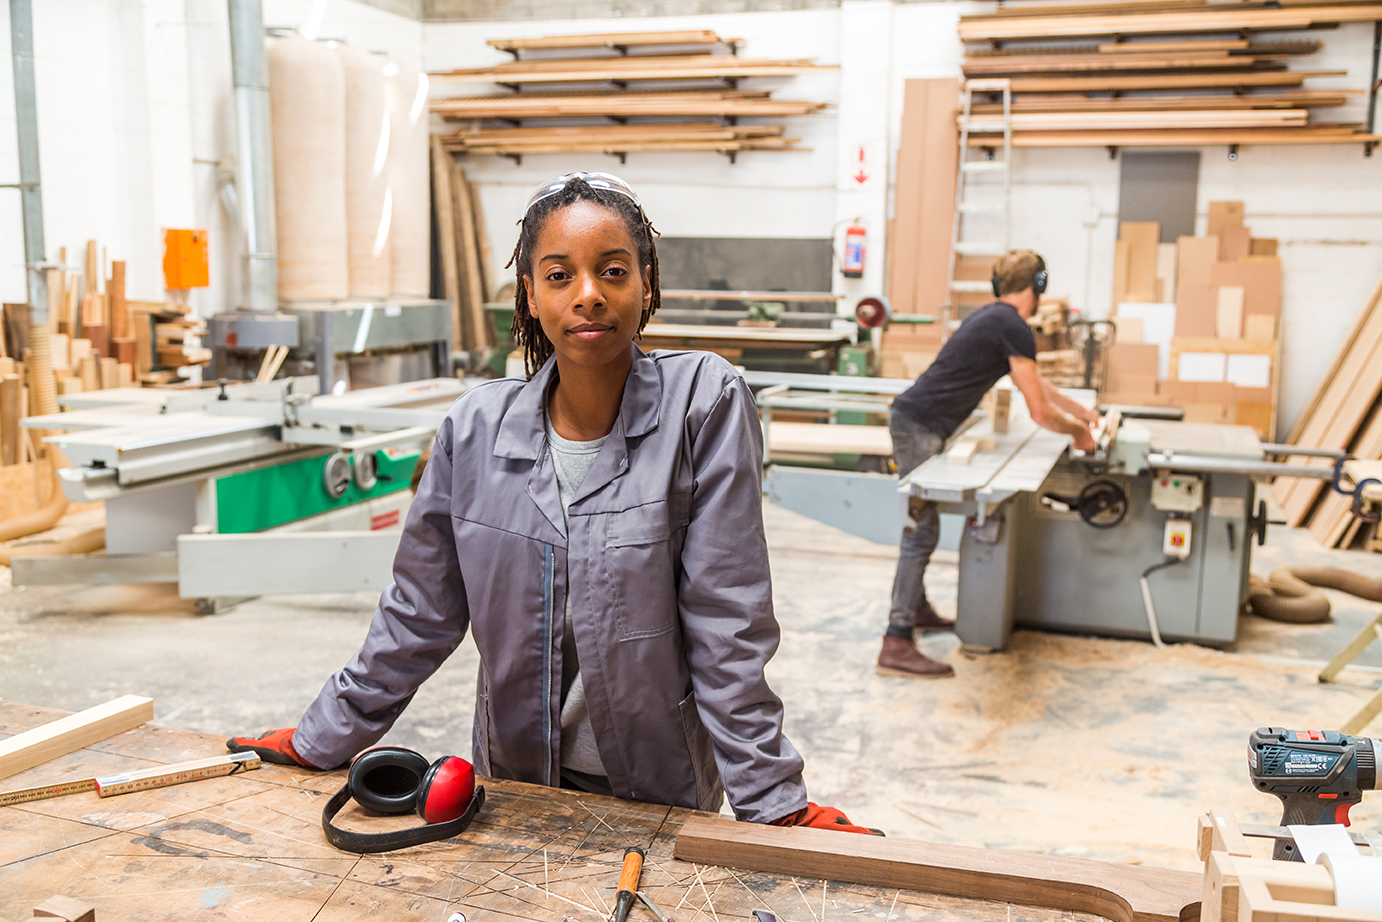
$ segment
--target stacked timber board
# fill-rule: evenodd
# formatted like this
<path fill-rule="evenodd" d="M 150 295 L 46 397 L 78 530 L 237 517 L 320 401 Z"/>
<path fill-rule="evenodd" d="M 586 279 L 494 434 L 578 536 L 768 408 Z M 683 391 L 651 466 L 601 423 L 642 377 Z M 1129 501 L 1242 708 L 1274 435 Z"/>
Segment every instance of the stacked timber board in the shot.
<path fill-rule="evenodd" d="M 955 201 L 959 141 L 954 116 L 959 83 L 955 78 L 906 80 L 904 87 L 903 109 L 897 165 L 894 219 L 890 235 L 888 295 L 893 312 L 905 315 L 939 315 L 948 301 L 949 248 Z M 929 365 L 941 348 L 941 324 L 919 325 L 894 323 L 882 332 L 882 374 L 887 377 L 915 378 Z"/>
<path fill-rule="evenodd" d="M 1263 38 L 1260 33 L 1312 29 L 1350 22 L 1382 20 L 1382 2 L 1290 2 L 1277 5 L 1255 0 L 1159 0 L 1133 3 L 1004 7 L 996 13 L 961 17 L 958 34 L 970 46 L 962 69 L 966 78 L 1007 79 L 1013 94 L 1012 124 L 1016 146 L 1114 146 L 1374 143 L 1380 139 L 1358 124 L 1331 122 L 1314 116 L 1316 110 L 1340 106 L 1365 90 L 1305 90 L 1307 79 L 1346 76 L 1346 71 L 1291 70 L 1290 59 L 1318 52 L 1322 42 Z M 974 110 L 979 130 L 971 129 L 970 144 L 990 147 L 1001 129 L 1000 98 L 979 96 Z"/>
<path fill-rule="evenodd" d="M 1287 443 L 1304 447 L 1351 451 L 1359 459 L 1382 460 L 1382 407 L 1378 399 L 1382 392 L 1382 281 L 1379 281 L 1287 439 Z M 1360 524 L 1351 516 L 1349 499 L 1332 491 L 1321 481 L 1296 478 L 1277 478 L 1273 488 L 1291 526 L 1306 526 L 1325 547 L 1351 544 Z M 1297 456 L 1290 459 L 1293 464 L 1328 467 L 1329 460 Z"/>
<path fill-rule="evenodd" d="M 25 417 L 57 412 L 56 398 L 68 394 L 165 382 L 177 378 L 177 368 L 209 362 L 211 352 L 199 345 L 204 322 L 188 316 L 184 305 L 129 300 L 125 296 L 125 262 L 113 261 L 106 272 L 95 240 L 88 242 L 82 271 L 54 268 L 46 269 L 50 320 L 44 336 L 33 326 L 29 304 L 5 304 L 0 317 L 0 467 L 21 464 L 43 456 L 40 432 L 25 438 L 19 422 Z M 67 251 L 59 249 L 58 264 L 66 266 Z"/>
<path fill-rule="evenodd" d="M 492 40 L 489 45 L 514 55 L 514 60 L 491 67 L 447 71 L 430 75 L 439 82 L 488 83 L 509 88 L 509 94 L 432 99 L 431 110 L 446 120 L 471 122 L 468 126 L 443 136 L 444 148 L 455 153 L 490 154 L 519 158 L 528 153 L 604 152 L 623 157 L 632 152 L 677 151 L 710 151 L 734 157 L 742 151 L 801 150 L 783 125 L 740 125 L 739 118 L 776 118 L 809 115 L 826 107 L 821 102 L 773 100 L 769 91 L 739 89 L 739 80 L 756 77 L 784 77 L 829 68 L 804 59 L 782 60 L 747 59 L 737 56 L 738 40 L 723 39 L 711 31 L 697 30 L 680 32 L 621 33 Z"/>
<path fill-rule="evenodd" d="M 447 150 L 440 137 L 433 134 L 431 141 L 432 184 L 437 232 L 437 245 L 444 295 L 451 307 L 452 349 L 467 351 L 494 345 L 494 332 L 487 321 L 483 306 L 496 292 L 485 275 L 494 265 L 479 195 L 455 156 Z"/>
<path fill-rule="evenodd" d="M 1279 382 L 1281 270 L 1274 239 L 1253 239 L 1243 221 L 1241 202 L 1211 202 L 1206 237 L 1180 237 L 1176 243 L 1159 243 L 1160 228 L 1156 222 L 1124 222 L 1115 251 L 1114 298 L 1118 340 L 1110 349 L 1104 401 L 1110 403 L 1175 406 L 1184 410 L 1187 421 L 1252 425 L 1263 439 L 1272 439 Z"/>

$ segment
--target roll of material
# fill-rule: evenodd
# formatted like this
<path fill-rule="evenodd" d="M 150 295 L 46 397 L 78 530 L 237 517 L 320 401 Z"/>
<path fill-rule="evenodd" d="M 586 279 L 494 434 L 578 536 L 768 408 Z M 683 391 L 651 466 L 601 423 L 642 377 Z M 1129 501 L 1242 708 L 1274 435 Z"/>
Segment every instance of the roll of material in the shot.
<path fill-rule="evenodd" d="M 1316 861 L 1328 868 L 1334 880 L 1335 906 L 1339 908 L 1376 911 L 1382 908 L 1382 858 L 1361 856 L 1354 851 L 1351 855 L 1343 851 L 1323 853 Z"/>
<path fill-rule="evenodd" d="M 391 129 L 388 162 L 388 174 L 392 197 L 392 237 L 391 293 L 397 297 L 428 297 L 430 287 L 430 203 L 428 82 L 424 73 L 390 57 L 385 68 Z"/>
<path fill-rule="evenodd" d="M 392 137 L 385 69 L 390 62 L 382 55 L 369 53 L 345 44 L 337 44 L 336 52 L 344 68 L 347 117 L 345 127 L 345 206 L 350 298 L 386 299 L 391 292 L 393 197 L 390 181 L 389 161 Z"/>
<path fill-rule="evenodd" d="M 349 295 L 345 205 L 346 127 L 345 75 L 339 56 L 326 45 L 294 36 L 273 40 L 267 49 L 275 186 L 275 215 L 278 250 L 278 297 L 284 301 L 314 301 L 343 299 Z"/>

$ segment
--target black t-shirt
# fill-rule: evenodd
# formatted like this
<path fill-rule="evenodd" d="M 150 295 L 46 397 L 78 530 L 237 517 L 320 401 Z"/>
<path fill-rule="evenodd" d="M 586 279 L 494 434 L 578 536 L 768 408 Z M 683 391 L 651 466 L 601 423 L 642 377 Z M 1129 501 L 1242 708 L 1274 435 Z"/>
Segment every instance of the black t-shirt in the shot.
<path fill-rule="evenodd" d="M 935 360 L 909 389 L 895 398 L 892 406 L 936 434 L 948 438 L 978 405 L 987 391 L 1010 370 L 1010 356 L 1036 359 L 1036 345 L 1034 335 L 1015 307 L 1003 302 L 993 302 L 981 308 L 965 320 L 948 339 Z"/>

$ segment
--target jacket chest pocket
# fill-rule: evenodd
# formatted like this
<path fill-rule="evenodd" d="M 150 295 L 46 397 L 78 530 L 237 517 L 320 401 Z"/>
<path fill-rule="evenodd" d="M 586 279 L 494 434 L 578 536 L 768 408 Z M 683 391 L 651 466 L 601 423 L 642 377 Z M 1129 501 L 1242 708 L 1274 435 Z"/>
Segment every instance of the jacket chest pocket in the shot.
<path fill-rule="evenodd" d="M 603 558 L 603 570 L 610 607 L 615 620 L 618 640 L 630 640 L 658 636 L 674 629 L 678 621 L 677 586 L 680 574 L 679 560 L 689 518 L 689 495 L 673 494 L 669 498 L 607 515 Z"/>

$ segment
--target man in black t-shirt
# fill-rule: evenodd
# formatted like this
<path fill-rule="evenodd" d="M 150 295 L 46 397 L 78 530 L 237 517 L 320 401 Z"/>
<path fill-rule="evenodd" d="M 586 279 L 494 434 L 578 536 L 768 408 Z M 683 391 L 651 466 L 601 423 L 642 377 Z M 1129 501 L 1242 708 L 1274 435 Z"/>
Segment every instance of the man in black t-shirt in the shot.
<path fill-rule="evenodd" d="M 1090 428 L 1100 421 L 1097 413 L 1070 400 L 1041 378 L 1037 370 L 1035 338 L 1026 321 L 1034 312 L 1047 281 L 1044 260 L 1031 250 L 1011 250 L 995 263 L 992 278 L 996 300 L 974 312 L 948 339 L 936 359 L 911 388 L 894 399 L 888 421 L 900 477 L 941 451 L 949 438 L 999 379 L 1008 374 L 1024 398 L 1033 421 L 1046 429 L 1072 436 L 1074 447 L 1088 452 L 1096 448 Z M 955 675 L 951 666 L 927 657 L 914 647 L 914 630 L 953 630 L 954 622 L 940 617 L 925 598 L 923 575 L 939 536 L 939 516 L 934 504 L 926 504 L 903 533 L 888 625 L 876 668 L 877 674 L 930 679 Z"/>

